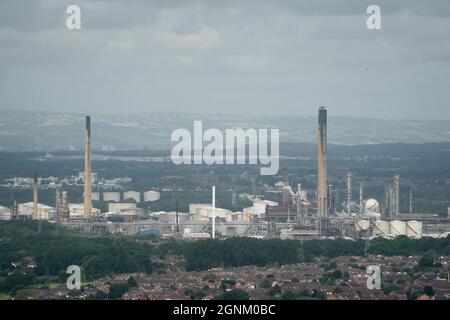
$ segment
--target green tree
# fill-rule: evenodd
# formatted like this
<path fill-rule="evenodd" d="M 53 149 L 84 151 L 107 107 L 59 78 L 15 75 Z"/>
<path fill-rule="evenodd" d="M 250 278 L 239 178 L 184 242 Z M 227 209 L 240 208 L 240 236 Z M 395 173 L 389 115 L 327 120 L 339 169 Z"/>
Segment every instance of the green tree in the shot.
<path fill-rule="evenodd" d="M 112 300 L 118 299 L 122 298 L 123 294 L 127 292 L 129 289 L 129 285 L 127 284 L 112 284 L 109 291 L 108 298 Z"/>
<path fill-rule="evenodd" d="M 311 297 L 316 298 L 321 300 L 325 300 L 325 296 L 323 292 L 320 290 L 317 289 L 312 291 Z"/>
<path fill-rule="evenodd" d="M 430 268 L 434 266 L 434 260 L 435 260 L 434 256 L 430 251 L 423 256 L 421 258 L 419 261 L 419 266 L 422 270 L 425 269 Z"/>
<path fill-rule="evenodd" d="M 133 276 L 130 276 L 127 282 L 129 287 L 131 288 L 132 287 L 138 287 L 138 283 L 136 281 Z"/>
<path fill-rule="evenodd" d="M 19 270 L 15 271 L 5 279 L 2 286 L 2 290 L 7 293 L 10 292 L 14 293 L 18 290 L 22 289 L 34 283 L 35 275 L 34 271 L 29 269 L 25 270 Z"/>
<path fill-rule="evenodd" d="M 260 287 L 263 288 L 267 288 L 265 289 L 271 288 L 272 284 L 270 280 L 266 279 L 265 279 L 260 283 Z"/>
<path fill-rule="evenodd" d="M 284 292 L 282 296 L 282 300 L 295 300 L 296 298 L 295 294 L 290 290 L 288 290 Z"/>
<path fill-rule="evenodd" d="M 429 285 L 426 285 L 423 289 L 424 294 L 428 295 L 430 297 L 434 296 L 435 294 L 433 287 Z"/>
<path fill-rule="evenodd" d="M 279 285 L 275 285 L 270 289 L 269 294 L 270 296 L 274 296 L 282 294 L 281 293 L 281 287 Z"/>
<path fill-rule="evenodd" d="M 240 289 L 233 289 L 233 290 L 225 292 L 222 294 L 218 296 L 217 296 L 215 300 L 249 300 L 249 294 L 244 291 Z"/>
<path fill-rule="evenodd" d="M 299 290 L 297 294 L 299 298 L 300 297 L 308 297 L 309 295 L 309 291 L 306 289 L 302 289 L 300 290 Z"/>
<path fill-rule="evenodd" d="M 325 267 L 325 269 L 326 271 L 330 270 L 337 269 L 337 265 L 335 261 L 332 262 Z"/>
<path fill-rule="evenodd" d="M 200 290 L 201 291 L 198 291 L 194 294 L 191 296 L 192 301 L 193 300 L 201 300 L 207 295 L 204 291 Z"/>
<path fill-rule="evenodd" d="M 339 287 L 335 287 L 333 290 L 333 293 L 336 294 L 342 293 L 343 291 L 343 289 L 342 288 L 338 286 Z"/>

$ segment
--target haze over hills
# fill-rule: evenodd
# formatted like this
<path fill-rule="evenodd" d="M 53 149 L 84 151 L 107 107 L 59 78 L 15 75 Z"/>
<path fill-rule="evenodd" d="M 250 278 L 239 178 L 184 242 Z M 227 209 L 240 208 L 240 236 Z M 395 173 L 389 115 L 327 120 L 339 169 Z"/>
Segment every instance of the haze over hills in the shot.
<path fill-rule="evenodd" d="M 144 113 L 142 114 L 92 114 L 93 138 L 93 150 L 113 151 L 126 150 L 169 150 L 172 144 L 170 138 L 172 131 L 178 128 L 185 128 L 193 134 L 193 125 L 195 120 L 203 120 L 203 130 L 210 128 L 217 128 L 223 131 L 228 128 L 280 128 L 280 142 L 312 143 L 316 141 L 317 121 L 315 117 L 273 116 L 253 116 L 226 114 L 196 114 Z M 84 146 L 84 114 L 41 111 L 7 110 L 0 110 L 0 151 L 49 151 L 64 150 L 81 151 Z M 333 144 L 353 145 L 387 143 L 429 143 L 450 142 L 450 120 L 421 121 L 417 120 L 388 120 L 346 117 L 335 117 L 330 109 L 328 124 L 328 143 Z"/>

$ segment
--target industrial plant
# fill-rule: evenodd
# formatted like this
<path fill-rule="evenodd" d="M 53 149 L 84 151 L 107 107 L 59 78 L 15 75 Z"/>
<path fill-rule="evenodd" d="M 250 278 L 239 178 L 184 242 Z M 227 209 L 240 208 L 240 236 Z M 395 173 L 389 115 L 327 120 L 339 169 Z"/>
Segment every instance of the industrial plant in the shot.
<path fill-rule="evenodd" d="M 338 211 L 338 187 L 329 183 L 327 175 L 328 170 L 327 157 L 327 109 L 321 106 L 318 111 L 317 142 L 317 189 L 313 192 L 302 189 L 302 184 L 292 185 L 288 168 L 284 169 L 282 181 L 276 184 L 277 191 L 282 195 L 280 203 L 255 196 L 251 197 L 252 205 L 239 211 L 216 207 L 216 191 L 219 196 L 222 190 L 211 184 L 211 201 L 203 203 L 190 203 L 188 212 L 178 211 L 178 201 L 174 206 L 173 211 L 152 211 L 142 208 L 140 204 L 154 202 L 160 200 L 160 192 L 155 190 L 141 191 L 100 188 L 93 193 L 93 184 L 99 178 L 92 170 L 91 146 L 92 142 L 90 115 L 86 117 L 84 164 L 84 172 L 80 173 L 84 189 L 83 203 L 70 203 L 70 195 L 63 183 L 53 181 L 56 201 L 54 207 L 39 203 L 39 189 L 40 179 L 37 173 L 29 183 L 32 188 L 32 203 L 14 203 L 11 209 L 0 206 L 0 217 L 4 220 L 18 220 L 29 219 L 53 222 L 64 228 L 91 233 L 153 234 L 163 238 L 176 238 L 190 240 L 214 238 L 239 237 L 273 238 L 307 240 L 321 238 L 347 238 L 351 239 L 380 237 L 393 238 L 399 236 L 406 236 L 411 238 L 432 237 L 446 237 L 450 232 L 450 219 L 433 214 L 414 213 L 413 186 L 409 186 L 409 211 L 405 213 L 400 211 L 400 176 L 394 173 L 391 183 L 385 186 L 385 195 L 383 201 L 365 196 L 365 181 L 355 181 L 351 170 L 342 178 L 346 183 L 346 190 L 339 190 L 347 195 Z M 107 210 L 101 210 L 93 206 L 93 201 L 107 203 Z M 353 185 L 359 190 L 359 199 L 353 199 Z"/>

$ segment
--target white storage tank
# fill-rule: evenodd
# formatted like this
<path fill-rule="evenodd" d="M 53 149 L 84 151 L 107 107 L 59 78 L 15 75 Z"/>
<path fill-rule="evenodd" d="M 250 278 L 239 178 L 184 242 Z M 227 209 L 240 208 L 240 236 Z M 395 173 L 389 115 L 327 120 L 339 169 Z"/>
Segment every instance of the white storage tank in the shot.
<path fill-rule="evenodd" d="M 367 211 L 379 213 L 380 211 L 380 206 L 379 202 L 375 199 L 370 198 L 365 201 L 365 206 L 364 204 L 366 211 Z"/>
<path fill-rule="evenodd" d="M 266 211 L 267 204 L 263 202 L 254 202 L 253 205 L 253 210 L 254 214 L 257 214 L 258 216 L 265 213 Z"/>
<path fill-rule="evenodd" d="M 164 212 L 159 215 L 159 220 L 160 222 L 171 223 L 171 224 L 176 223 L 176 212 Z M 179 212 L 178 215 L 178 222 L 180 223 L 187 222 L 189 218 L 189 216 L 187 213 L 183 213 Z"/>
<path fill-rule="evenodd" d="M 144 202 L 151 202 L 156 201 L 160 199 L 160 193 L 155 191 L 146 191 L 148 192 L 144 192 Z"/>
<path fill-rule="evenodd" d="M 108 201 L 119 202 L 120 200 L 120 192 L 104 192 L 103 195 L 103 201 Z"/>
<path fill-rule="evenodd" d="M 212 205 L 210 204 L 190 204 L 189 207 L 189 213 L 192 215 L 193 219 L 206 220 L 207 220 L 213 216 L 213 212 Z M 215 217 L 217 218 L 221 218 L 225 219 L 227 218 L 227 214 L 231 213 L 231 211 L 226 209 L 216 207 L 214 211 L 215 213 Z"/>
<path fill-rule="evenodd" d="M 380 220 L 376 220 L 373 224 L 373 233 L 376 235 L 382 235 L 380 236 L 388 235 L 390 232 L 390 224 L 388 221 Z"/>
<path fill-rule="evenodd" d="M 360 220 L 355 223 L 356 231 L 364 231 L 369 229 L 370 225 L 370 221 L 368 220 Z"/>
<path fill-rule="evenodd" d="M 248 208 L 244 208 L 242 212 L 243 214 L 248 215 L 255 215 L 255 207 L 246 207 Z"/>
<path fill-rule="evenodd" d="M 79 219 L 84 217 L 84 203 L 78 204 L 80 203 L 69 203 L 69 214 L 71 219 Z M 99 215 L 101 212 L 101 210 L 96 208 L 92 208 L 92 214 L 95 215 Z"/>
<path fill-rule="evenodd" d="M 408 237 L 417 238 L 421 238 L 422 236 L 422 232 L 423 222 L 414 220 L 412 220 L 407 222 L 406 230 L 406 234 Z"/>
<path fill-rule="evenodd" d="M 243 219 L 243 213 L 241 212 L 236 212 L 232 213 L 233 217 L 233 221 L 242 221 Z"/>
<path fill-rule="evenodd" d="M 8 208 L 1 206 L 0 207 L 0 220 L 10 220 L 11 218 L 11 210 Z"/>
<path fill-rule="evenodd" d="M 49 216 L 50 218 L 55 212 L 55 208 L 39 203 L 37 205 L 38 215 L 38 219 L 45 220 L 49 220 Z M 30 203 L 23 203 L 18 205 L 18 211 L 19 215 L 32 217 L 33 211 L 33 202 L 28 202 Z"/>
<path fill-rule="evenodd" d="M 136 215 L 140 217 L 143 217 L 145 214 L 146 213 L 144 209 L 142 208 L 132 208 L 128 209 L 124 209 L 120 211 L 123 213 L 126 213 Z"/>
<path fill-rule="evenodd" d="M 139 203 L 141 200 L 141 196 L 139 192 L 133 191 L 127 191 L 123 193 L 123 199 L 126 200 L 133 200 L 137 203 Z"/>
<path fill-rule="evenodd" d="M 197 210 L 201 208 L 211 206 L 211 204 L 201 203 L 190 203 L 189 206 L 189 213 L 192 214 L 197 214 Z"/>
<path fill-rule="evenodd" d="M 237 222 L 239 223 L 227 224 L 217 225 L 217 231 L 221 233 L 222 236 L 231 237 L 240 236 L 244 234 L 249 228 L 250 224 L 245 222 Z"/>
<path fill-rule="evenodd" d="M 134 209 L 136 209 L 136 204 L 134 203 L 109 203 L 108 206 L 108 211 L 110 212 L 119 213 L 125 210 Z"/>
<path fill-rule="evenodd" d="M 406 235 L 406 222 L 398 220 L 394 220 L 390 222 L 390 234 L 392 234 L 394 236 Z"/>

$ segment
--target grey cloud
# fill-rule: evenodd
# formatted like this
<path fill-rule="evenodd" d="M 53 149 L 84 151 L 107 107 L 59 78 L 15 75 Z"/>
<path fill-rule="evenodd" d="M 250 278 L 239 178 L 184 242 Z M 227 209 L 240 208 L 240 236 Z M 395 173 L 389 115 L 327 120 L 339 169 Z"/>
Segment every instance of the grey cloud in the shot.
<path fill-rule="evenodd" d="M 445 74 L 450 68 L 450 1 L 377 1 L 382 10 L 383 30 L 370 32 L 365 26 L 366 8 L 372 1 L 351 0 L 347 1 L 272 1 L 266 0 L 232 1 L 153 1 L 135 0 L 21 1 L 7 0 L 0 2 L 0 108 L 24 108 L 95 112 L 138 112 L 142 111 L 280 113 L 306 116 L 315 113 L 317 105 L 326 104 L 336 114 L 383 117 L 450 118 L 448 83 Z M 64 29 L 65 7 L 72 2 L 82 7 L 82 30 L 74 33 Z"/>

